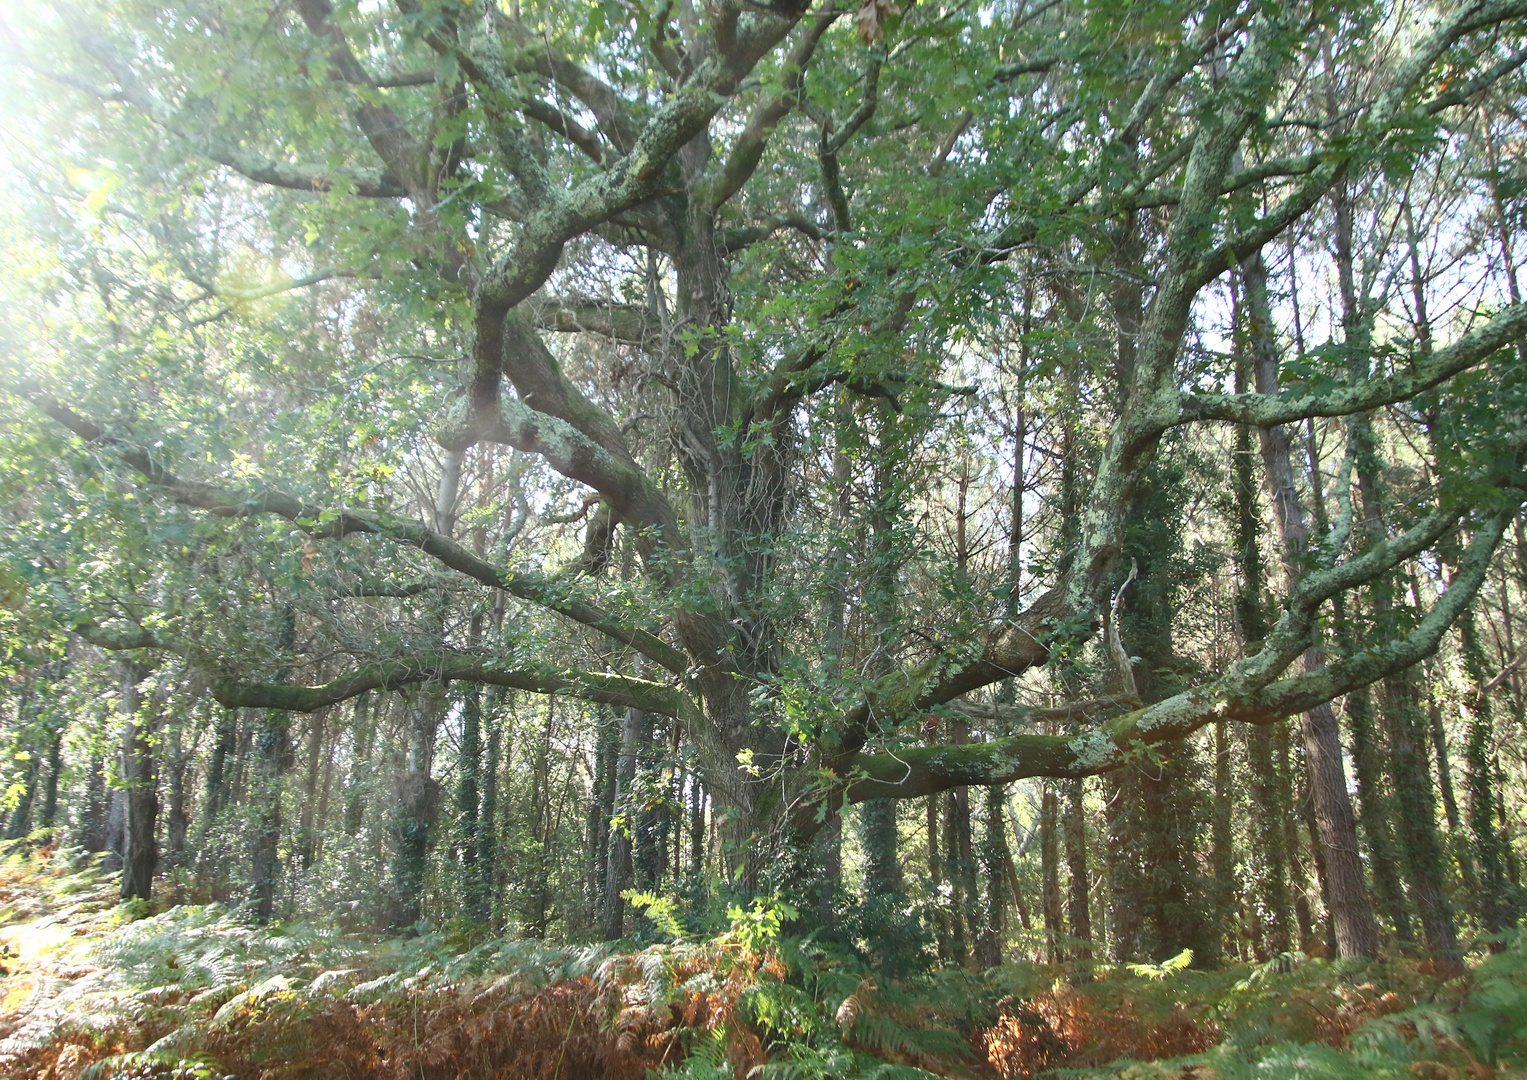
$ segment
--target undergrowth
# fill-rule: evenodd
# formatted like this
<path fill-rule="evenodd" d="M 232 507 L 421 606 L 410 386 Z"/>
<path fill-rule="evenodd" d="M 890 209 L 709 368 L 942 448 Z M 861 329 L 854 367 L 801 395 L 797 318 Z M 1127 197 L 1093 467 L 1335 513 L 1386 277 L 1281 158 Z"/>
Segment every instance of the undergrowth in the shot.
<path fill-rule="evenodd" d="M 1013 964 L 978 974 L 959 969 L 903 970 L 893 979 L 849 946 L 781 936 L 782 905 L 732 910 L 729 930 L 701 939 L 679 938 L 632 951 L 503 940 L 476 944 L 430 932 L 377 944 L 314 922 L 255 927 L 220 905 L 180 906 L 147 917 L 116 905 L 113 887 L 89 866 L 57 858 L 0 866 L 0 936 L 18 952 L 0 988 L 0 1076 L 62 1080 L 324 1078 L 702 1080 L 1042 1076 L 1172 1080 L 1474 1080 L 1527 1064 L 1527 947 L 1517 938 L 1462 977 L 1439 979 L 1417 963 L 1337 963 L 1286 956 L 1261 967 L 1203 973 L 1175 963 L 1130 971 Z"/>

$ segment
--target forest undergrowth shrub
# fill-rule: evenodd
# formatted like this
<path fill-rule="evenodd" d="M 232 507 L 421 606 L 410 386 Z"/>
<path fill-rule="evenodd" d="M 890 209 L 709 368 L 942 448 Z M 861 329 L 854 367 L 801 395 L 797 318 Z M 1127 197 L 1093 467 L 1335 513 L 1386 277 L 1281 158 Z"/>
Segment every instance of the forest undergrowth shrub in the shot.
<path fill-rule="evenodd" d="M 733 1076 L 743 1077 L 768 1059 L 756 1030 L 778 1011 L 745 999 L 760 985 L 782 985 L 786 969 L 771 945 L 779 927 L 766 910 L 744 913 L 730 932 L 703 941 L 660 944 L 635 952 L 611 952 L 605 947 L 550 947 L 535 941 L 492 941 L 468 949 L 440 934 L 423 934 L 372 945 L 336 929 L 300 923 L 255 927 L 222 905 L 174 908 L 133 922 L 103 903 L 111 883 L 97 880 L 96 899 L 104 911 L 89 933 L 37 960 L 26 995 L 0 1022 L 0 1075 L 55 1080 L 124 1080 L 128 1077 L 263 1077 L 532 1078 L 642 1080 L 650 1071 L 680 1065 L 697 1047 L 718 1048 Z M 38 881 L 17 886 L 44 892 Z"/>
<path fill-rule="evenodd" d="M 784 938 L 779 906 L 734 907 L 730 929 L 701 939 L 680 938 L 631 951 L 498 940 L 467 947 L 471 939 L 430 933 L 376 943 L 317 922 L 253 927 L 236 911 L 212 903 L 128 920 L 111 884 L 85 864 L 56 859 L 51 866 L 0 866 L 0 901 L 10 906 L 6 935 L 52 927 L 61 934 L 46 954 L 26 956 L 0 987 L 0 1076 L 71 1080 L 262 1078 L 584 1078 L 696 1080 L 1082 1076 L 1185 1080 L 1318 1080 L 1328 1077 L 1476 1080 L 1499 1066 L 1527 1062 L 1527 953 L 1519 939 L 1458 980 L 1439 979 L 1414 962 L 1355 964 L 1284 958 L 1259 968 L 1221 971 L 1095 969 L 1089 979 L 1063 967 L 1016 963 L 981 974 L 945 967 L 892 977 L 855 949 L 827 940 Z"/>
<path fill-rule="evenodd" d="M 1504 948 L 1461 976 L 1446 979 L 1417 961 L 1323 961 L 1284 956 L 1258 967 L 1212 972 L 1183 971 L 1159 979 L 1103 969 L 1094 980 L 1073 984 L 1060 977 L 1047 990 L 1005 1003 L 1002 1017 L 987 1034 L 987 1056 L 1003 1077 L 1104 1077 L 1135 1080 L 1485 1080 L 1527 1064 L 1527 950 L 1516 936 Z"/>

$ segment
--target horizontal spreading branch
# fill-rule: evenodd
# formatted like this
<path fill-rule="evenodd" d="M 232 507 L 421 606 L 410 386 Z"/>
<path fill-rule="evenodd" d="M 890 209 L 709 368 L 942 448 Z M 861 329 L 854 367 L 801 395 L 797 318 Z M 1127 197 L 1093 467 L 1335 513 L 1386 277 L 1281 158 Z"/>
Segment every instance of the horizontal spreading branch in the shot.
<path fill-rule="evenodd" d="M 661 338 L 661 329 L 648 311 L 637 305 L 584 297 L 551 297 L 547 303 L 536 308 L 534 316 L 538 327 L 544 330 L 566 333 L 594 333 L 622 343 L 637 346 L 654 346 Z"/>
<path fill-rule="evenodd" d="M 1299 394 L 1296 387 L 1276 396 L 1252 392 L 1237 394 L 1183 394 L 1176 425 L 1206 420 L 1218 420 L 1266 428 L 1312 418 L 1353 415 L 1410 399 L 1487 360 L 1498 351 L 1527 338 L 1527 304 L 1511 304 L 1449 346 L 1412 360 L 1406 367 L 1385 376 L 1317 395 Z"/>
<path fill-rule="evenodd" d="M 577 597 L 569 583 L 500 568 L 484 560 L 450 538 L 414 520 L 394 517 L 384 513 L 347 508 L 336 511 L 310 504 L 290 494 L 269 488 L 234 490 L 180 478 L 158 462 L 146 449 L 110 434 L 50 396 L 32 387 L 20 392 L 53 419 L 88 443 L 112 450 L 123 463 L 181 504 L 201 508 L 221 517 L 248 517 L 268 514 L 284 518 L 315 538 L 337 539 L 354 533 L 373 534 L 416 548 L 443 565 L 481 583 L 570 618 L 632 648 L 671 672 L 682 673 L 688 665 L 683 653 L 648 631 L 628 626 L 590 602 Z"/>
<path fill-rule="evenodd" d="M 318 686 L 300 686 L 221 679 L 210 687 L 216 700 L 227 707 L 266 708 L 309 713 L 378 689 L 392 690 L 427 681 L 467 681 L 544 694 L 562 694 L 597 703 L 657 713 L 697 725 L 704 722 L 694 701 L 681 691 L 662 684 L 613 673 L 510 667 L 491 657 L 463 652 L 445 651 L 361 667 L 350 674 Z"/>
<path fill-rule="evenodd" d="M 1257 655 L 1239 661 L 1218 679 L 1100 725 L 1079 736 L 1016 735 L 974 744 L 921 746 L 859 755 L 846 775 L 854 776 L 846 790 L 847 801 L 918 797 L 958 786 L 1000 784 L 1037 776 L 1080 778 L 1116 769 L 1148 753 L 1150 747 L 1181 737 L 1219 720 L 1266 724 L 1300 713 L 1406 669 L 1434 654 L 1447 630 L 1462 616 L 1478 592 L 1506 528 L 1520 508 L 1515 504 L 1490 516 L 1473 536 L 1447 589 L 1408 634 L 1369 647 L 1322 668 L 1257 688 L 1251 676 L 1257 666 Z"/>
<path fill-rule="evenodd" d="M 639 528 L 651 529 L 673 549 L 682 549 L 682 540 L 672 507 L 643 471 L 623 455 L 614 454 L 564 419 L 539 411 L 517 398 L 504 398 L 484 408 L 463 394 L 452 404 L 436 431 L 436 440 L 448 450 L 458 450 L 482 441 L 509 445 L 523 452 L 538 454 L 556 471 L 601 493 L 620 519 Z"/>

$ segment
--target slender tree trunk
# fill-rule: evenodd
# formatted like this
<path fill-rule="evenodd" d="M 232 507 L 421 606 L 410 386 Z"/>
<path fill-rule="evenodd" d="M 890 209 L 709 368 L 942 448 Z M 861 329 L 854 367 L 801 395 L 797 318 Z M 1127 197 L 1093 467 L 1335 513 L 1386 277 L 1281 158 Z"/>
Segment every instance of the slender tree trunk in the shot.
<path fill-rule="evenodd" d="M 315 858 L 317 842 L 315 827 L 318 795 L 318 782 L 320 778 L 327 710 L 319 710 L 309 715 L 305 756 L 305 771 L 299 825 L 299 865 L 303 871 L 312 867 Z"/>
<path fill-rule="evenodd" d="M 486 887 L 481 876 L 479 862 L 480 802 L 482 761 L 481 723 L 482 719 L 481 688 L 476 684 L 469 684 L 462 695 L 461 714 L 462 725 L 455 804 L 458 827 L 458 850 L 466 912 L 469 918 L 479 919 L 486 905 Z M 590 828 L 591 849 L 600 824 L 600 809 L 596 801 Z"/>
<path fill-rule="evenodd" d="M 291 764 L 290 714 L 284 710 L 268 709 L 263 711 L 257 739 L 258 768 L 255 783 L 256 810 L 251 863 L 252 871 L 254 916 L 260 922 L 268 921 L 274 914 L 280 873 L 279 845 L 281 832 L 281 807 L 285 775 Z M 289 606 L 283 613 L 277 649 L 285 665 L 291 663 L 296 643 L 296 611 Z M 283 682 L 289 677 L 289 668 L 284 666 L 276 674 L 276 681 Z"/>
<path fill-rule="evenodd" d="M 33 750 L 26 770 L 22 795 L 13 811 L 5 834 L 7 840 L 15 840 L 27 836 L 32 830 L 32 818 L 33 806 L 36 799 L 40 776 L 41 764 L 40 756 Z"/>
<path fill-rule="evenodd" d="M 627 708 L 623 717 L 616 773 L 615 802 L 616 811 L 623 819 L 622 824 L 611 832 L 604 908 L 605 918 L 602 935 L 605 940 L 619 939 L 625 932 L 625 901 L 621 894 L 630 888 L 632 875 L 632 833 L 636 808 L 634 790 L 637 771 L 640 736 L 643 718 L 639 710 Z"/>
<path fill-rule="evenodd" d="M 1065 933 L 1059 877 L 1059 855 L 1060 829 L 1059 800 L 1056 787 L 1061 782 L 1047 779 L 1042 781 L 1039 828 L 1042 902 L 1047 942 L 1047 961 L 1057 963 L 1061 959 L 1060 942 Z"/>
<path fill-rule="evenodd" d="M 1084 803 L 1085 781 L 1081 779 L 1065 781 L 1066 803 L 1063 822 L 1063 836 L 1068 873 L 1068 897 L 1067 914 L 1071 936 L 1077 943 L 1073 959 L 1090 960 L 1093 954 L 1093 936 L 1091 916 L 1090 876 L 1088 870 L 1086 820 Z"/>
<path fill-rule="evenodd" d="M 838 923 L 839 898 L 843 888 L 842 837 L 842 815 L 836 813 L 825 823 L 815 839 L 814 861 L 820 871 L 816 885 L 816 913 L 817 925 L 824 930 L 832 930 Z M 692 803 L 691 826 L 690 875 L 693 880 L 699 881 L 696 868 L 704 848 L 696 841 L 703 833 L 703 815 L 698 810 L 700 805 L 697 799 Z"/>
<path fill-rule="evenodd" d="M 1377 931 L 1367 893 L 1356 830 L 1356 821 L 1346 783 L 1338 722 L 1328 702 L 1304 714 L 1301 721 L 1312 801 L 1317 827 L 1338 952 L 1341 956 L 1374 955 L 1378 947 Z M 1290 588 L 1300 580 L 1309 534 L 1292 467 L 1291 443 L 1286 427 L 1263 429 L 1260 441 L 1267 482 L 1271 492 L 1283 560 Z M 1273 332 L 1265 269 L 1258 253 L 1244 263 L 1249 335 L 1255 355 L 1257 390 L 1277 394 L 1279 359 Z M 1324 664 L 1316 647 L 1309 648 L 1303 658 L 1305 672 L 1320 671 Z"/>
<path fill-rule="evenodd" d="M 1438 785 L 1448 826 L 1449 836 L 1459 868 L 1465 892 L 1473 897 L 1479 895 L 1479 884 L 1470 855 L 1464 844 L 1464 830 L 1453 783 L 1451 758 L 1441 709 L 1432 686 L 1441 673 L 1429 672 L 1423 679 L 1427 687 L 1427 716 L 1431 747 L 1436 762 Z"/>
<path fill-rule="evenodd" d="M 1291 811 L 1284 819 L 1283 847 L 1288 857 L 1290 889 L 1292 894 L 1294 919 L 1300 948 L 1308 952 L 1315 944 L 1313 911 L 1309 893 L 1309 869 L 1300 835 L 1301 826 L 1306 827 L 1315 861 L 1319 858 L 1318 830 L 1313 824 L 1308 785 L 1308 770 L 1304 766 L 1302 745 L 1296 746 L 1286 726 L 1279 726 L 1276 733 L 1275 752 L 1279 772 L 1291 780 Z"/>
<path fill-rule="evenodd" d="M 367 794 L 370 786 L 372 741 L 375 723 L 370 692 L 365 692 L 355 698 L 353 709 L 353 737 L 351 769 L 346 783 L 344 817 L 344 827 L 346 834 L 353 837 L 359 834 L 363 820 Z"/>
<path fill-rule="evenodd" d="M 1468 796 L 1469 826 L 1480 874 L 1479 911 L 1481 924 L 1493 934 L 1514 923 L 1516 914 L 1506 868 L 1505 846 L 1496 827 L 1493 757 L 1496 740 L 1490 699 L 1485 687 L 1489 679 L 1485 667 L 1484 651 L 1479 639 L 1475 613 L 1470 609 L 1459 622 L 1465 668 L 1471 683 L 1466 749 L 1466 787 Z"/>
<path fill-rule="evenodd" d="M 122 709 L 127 721 L 123 736 L 123 780 L 125 796 L 124 850 L 121 898 L 149 900 L 158 857 L 155 830 L 158 808 L 156 765 L 152 745 L 152 718 L 143 712 L 139 684 L 150 673 L 147 667 L 130 662 L 123 665 Z"/>
<path fill-rule="evenodd" d="M 331 832 L 331 797 L 333 789 L 334 767 L 338 732 L 325 739 L 323 754 L 323 767 L 320 781 L 316 828 L 315 861 L 322 861 L 325 844 Z"/>
<path fill-rule="evenodd" d="M 12 811 L 4 830 L 6 840 L 15 840 L 29 834 L 32 808 L 36 793 L 39 765 L 36 753 L 32 752 L 26 772 L 22 796 Z M 15 749 L 19 754 L 27 752 L 29 729 L 33 718 L 34 709 L 33 704 L 37 695 L 36 677 L 27 676 L 17 705 Z"/>
<path fill-rule="evenodd" d="M 235 753 L 238 715 L 236 709 L 224 708 L 219 711 L 212 751 L 207 768 L 201 820 L 198 830 L 198 837 L 204 836 L 223 808 L 227 797 L 230 757 Z"/>
<path fill-rule="evenodd" d="M 963 965 L 967 962 L 969 936 L 967 932 L 968 921 L 967 864 L 965 857 L 969 841 L 968 798 L 960 799 L 967 789 L 957 788 L 944 793 L 943 834 L 944 869 L 950 888 L 948 910 L 950 926 L 950 955 L 954 962 Z"/>
<path fill-rule="evenodd" d="M 1322 913 L 1321 925 L 1324 937 L 1324 955 L 1339 955 L 1339 943 L 1333 913 L 1325 846 L 1322 840 L 1318 823 L 1313 792 L 1307 788 L 1301 803 L 1303 809 L 1302 820 L 1307 835 L 1311 859 L 1315 873 L 1316 890 L 1319 895 Z M 1300 928 L 1309 927 L 1303 936 L 1306 942 L 1312 942 L 1314 930 L 1313 912 L 1307 911 Z M 1303 891 L 1308 905 L 1308 884 Z M 1306 779 L 1310 771 L 1306 768 Z"/>
<path fill-rule="evenodd" d="M 106 855 L 101 866 L 109 873 L 122 872 L 125 862 L 127 804 L 125 791 L 122 786 L 122 755 L 120 747 L 110 760 L 117 781 L 108 794 L 104 839 Z"/>
<path fill-rule="evenodd" d="M 437 683 L 428 683 L 410 694 L 407 707 L 409 741 L 406 768 L 398 778 L 393 824 L 392 881 L 393 900 L 392 927 L 402 930 L 412 927 L 422 919 L 424 881 L 433 826 L 439 809 L 440 785 L 431 775 L 435 740 L 446 706 L 444 688 Z"/>
<path fill-rule="evenodd" d="M 1221 720 L 1214 728 L 1215 778 L 1211 819 L 1211 859 L 1213 871 L 1213 893 L 1210 906 L 1214 924 L 1214 935 L 1221 943 L 1221 953 L 1234 924 L 1233 909 L 1235 894 L 1235 855 L 1232 837 L 1232 817 L 1233 807 L 1230 736 L 1227 723 Z"/>
<path fill-rule="evenodd" d="M 48 777 L 44 792 L 44 800 L 40 820 L 41 827 L 45 829 L 55 828 L 59 787 L 62 768 L 62 754 L 63 728 L 58 728 L 52 732 L 49 744 L 48 759 Z"/>
<path fill-rule="evenodd" d="M 1413 699 L 1409 678 L 1398 678 L 1386 682 L 1386 724 L 1391 750 L 1391 764 L 1396 788 L 1401 841 L 1413 895 L 1416 899 L 1427 950 L 1440 961 L 1462 962 L 1454 921 L 1443 887 L 1441 846 L 1436 827 L 1434 802 L 1418 702 Z"/>
<path fill-rule="evenodd" d="M 596 925 L 603 926 L 606 915 L 605 909 L 611 837 L 616 793 L 616 775 L 620 744 L 619 721 L 614 711 L 601 707 L 596 713 L 595 758 L 588 841 L 590 850 L 590 896 Z"/>
<path fill-rule="evenodd" d="M 940 811 L 941 797 L 937 795 L 928 795 L 925 800 L 925 809 L 928 858 L 928 872 L 932 891 L 935 897 L 933 912 L 936 953 L 941 960 L 952 959 L 952 930 L 950 906 L 944 902 L 943 896 L 945 884 L 945 863 Z M 894 803 L 891 803 L 890 813 L 894 821 Z M 863 806 L 869 806 L 868 802 L 861 804 L 861 815 Z"/>
<path fill-rule="evenodd" d="M 496 888 L 499 866 L 499 817 L 498 810 L 499 776 L 503 733 L 500 712 L 501 695 L 495 691 L 490 691 L 485 718 L 487 725 L 486 755 L 484 765 L 484 781 L 478 831 L 479 848 L 478 868 L 483 887 L 479 917 L 481 922 L 496 927 Z"/>
<path fill-rule="evenodd" d="M 184 745 L 185 717 L 178 710 L 167 726 L 166 764 L 168 771 L 168 817 L 165 830 L 166 863 L 172 867 L 179 865 L 185 853 L 189 816 L 186 806 L 186 791 L 185 782 L 188 765 L 188 755 Z"/>
<path fill-rule="evenodd" d="M 898 848 L 897 823 L 897 801 L 890 799 L 875 799 L 862 802 L 859 807 L 860 841 L 864 851 L 865 865 L 865 891 L 867 896 L 877 897 L 900 898 L 903 892 L 903 880 Z"/>
<path fill-rule="evenodd" d="M 85 851 L 95 853 L 106 851 L 108 846 L 107 835 L 107 821 L 109 798 L 106 781 L 106 762 L 98 756 L 90 758 L 84 798 L 84 810 L 81 817 L 80 844 Z"/>
<path fill-rule="evenodd" d="M 238 717 L 229 800 L 224 805 L 244 805 L 248 801 L 250 772 L 256 765 L 254 756 L 257 732 L 263 721 L 263 712 L 253 709 L 240 709 Z"/>
<path fill-rule="evenodd" d="M 1006 785 L 990 785 L 983 789 L 983 835 L 980 858 L 985 884 L 985 917 L 976 941 L 975 958 L 978 966 L 984 970 L 1002 964 L 1002 947 L 1007 925 L 1008 890 L 1006 872 L 1011 862 L 1004 812 Z"/>
<path fill-rule="evenodd" d="M 706 792 L 699 776 L 694 774 L 691 785 L 691 797 L 690 858 L 689 873 L 698 885 L 705 871 L 706 836 L 707 832 L 706 813 Z M 841 862 L 835 870 L 841 888 Z M 840 823 L 836 828 L 841 839 L 841 814 L 834 817 Z M 835 844 L 834 848 L 840 850 L 840 845 Z"/>
<path fill-rule="evenodd" d="M 1260 922 L 1259 939 L 1262 959 L 1290 950 L 1290 909 L 1284 824 L 1290 812 L 1286 774 L 1277 770 L 1273 752 L 1273 734 L 1268 727 L 1257 725 L 1245 729 L 1253 844 L 1249 850 L 1254 870 L 1254 889 Z M 1252 430 L 1248 425 L 1236 426 L 1231 468 L 1235 494 L 1236 560 L 1240 578 L 1235 609 L 1244 655 L 1253 655 L 1261 650 L 1267 632 L 1264 602 L 1267 578 L 1260 545 L 1261 523 L 1253 465 Z M 1235 366 L 1236 393 L 1243 393 L 1251 390 L 1251 360 L 1242 358 Z"/>

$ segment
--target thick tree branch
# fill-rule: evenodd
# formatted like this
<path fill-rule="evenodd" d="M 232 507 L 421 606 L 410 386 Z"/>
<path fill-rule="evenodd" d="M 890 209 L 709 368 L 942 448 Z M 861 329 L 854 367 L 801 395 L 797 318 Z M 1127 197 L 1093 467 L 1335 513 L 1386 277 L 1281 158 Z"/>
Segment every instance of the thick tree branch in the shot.
<path fill-rule="evenodd" d="M 1324 394 L 1297 396 L 1292 392 L 1275 396 L 1252 392 L 1237 394 L 1183 394 L 1178 425 L 1211 419 L 1268 428 L 1309 418 L 1352 415 L 1413 398 L 1484 361 L 1503 348 L 1527 338 L 1527 304 L 1511 304 L 1448 347 L 1415 357 L 1405 369 L 1353 386 L 1345 386 Z"/>
<path fill-rule="evenodd" d="M 309 713 L 377 689 L 394 690 L 417 682 L 454 680 L 474 682 L 545 694 L 564 694 L 597 703 L 634 708 L 698 724 L 704 722 L 695 703 L 685 693 L 665 685 L 615 673 L 508 667 L 494 657 L 448 650 L 407 659 L 363 666 L 350 674 L 318 686 L 294 686 L 285 684 L 248 682 L 227 677 L 212 684 L 212 695 L 226 707 L 269 708 Z"/>
<path fill-rule="evenodd" d="M 799 97 L 806 72 L 821 38 L 841 13 L 829 7 L 821 10 L 792 49 L 785 62 L 780 91 L 757 106 L 720 169 L 702 184 L 695 197 L 700 206 L 712 213 L 739 191 L 755 171 L 778 123 L 788 114 Z M 879 60 L 873 62 L 873 70 L 878 76 Z"/>
<path fill-rule="evenodd" d="M 484 274 L 476 295 L 474 396 L 483 404 L 494 395 L 503 363 L 503 322 L 511 309 L 542 286 L 557 264 L 564 244 L 571 238 L 662 192 L 679 149 L 705 128 L 761 57 L 785 38 L 801 14 L 772 8 L 769 13 L 746 12 L 738 21 L 737 47 L 727 54 L 704 58 L 694 72 L 654 114 L 623 158 L 556 199 L 545 210 L 528 216 L 517 242 Z"/>
<path fill-rule="evenodd" d="M 390 108 L 362 98 L 354 102 L 351 113 L 368 142 L 387 168 L 402 179 L 410 197 L 426 208 L 434 202 L 434 193 L 427 174 L 424 153 L 403 122 Z M 354 54 L 341 28 L 330 20 L 333 10 L 329 0 L 297 0 L 297 8 L 312 35 L 329 42 L 329 62 L 345 83 L 371 88 L 373 80 Z"/>
<path fill-rule="evenodd" d="M 723 243 L 724 251 L 729 255 L 767 238 L 784 229 L 792 229 L 812 240 L 820 242 L 826 235 L 814 221 L 797 211 L 774 216 L 763 224 L 740 227 L 726 231 Z"/>
<path fill-rule="evenodd" d="M 569 333 L 585 332 L 598 334 L 616 341 L 636 346 L 651 346 L 661 338 L 661 331 L 647 310 L 641 306 L 576 296 L 554 296 L 535 308 L 535 317 L 538 327 L 544 330 Z"/>
<path fill-rule="evenodd" d="M 503 398 L 490 410 L 476 405 L 464 394 L 455 400 L 436 432 L 437 441 L 447 449 L 460 449 L 482 440 L 510 445 L 521 451 L 538 454 L 559 473 L 595 489 L 608 501 L 620 519 L 639 528 L 653 530 L 657 540 L 671 551 L 683 550 L 684 542 L 672 506 L 641 469 L 624 456 L 617 456 L 563 419 L 537 410 L 516 398 Z"/>
<path fill-rule="evenodd" d="M 967 785 L 1001 784 L 1036 776 L 1081 777 L 1115 769 L 1137 758 L 1148 747 L 1181 737 L 1218 720 L 1265 724 L 1293 715 L 1409 668 L 1434 653 L 1442 638 L 1472 602 L 1486 575 L 1496 549 L 1518 506 L 1493 514 L 1474 536 L 1448 588 L 1415 627 L 1403 637 L 1375 645 L 1320 670 L 1292 677 L 1254 691 L 1246 682 L 1246 672 L 1255 657 L 1239 662 L 1218 680 L 1117 718 L 1079 737 L 1028 735 L 1005 737 L 978 744 L 926 746 L 862 755 L 855 761 L 846 795 L 850 803 L 875 798 L 909 798 Z"/>
<path fill-rule="evenodd" d="M 1319 154 L 1311 153 L 1267 160 L 1258 165 L 1231 173 L 1221 184 L 1221 195 L 1245 189 L 1270 178 L 1307 175 L 1315 170 L 1322 160 Z M 1181 188 L 1148 189 L 1122 200 L 1129 205 L 1139 208 L 1144 208 L 1178 204 L 1181 198 Z"/>
<path fill-rule="evenodd" d="M 114 436 L 39 390 L 28 390 L 21 393 L 61 425 L 89 443 L 112 450 L 122 462 L 177 501 L 227 518 L 269 514 L 284 518 L 315 538 L 340 538 L 355 533 L 374 534 L 416 548 L 443 565 L 481 583 L 570 618 L 632 648 L 673 673 L 683 673 L 688 663 L 683 654 L 650 632 L 625 625 L 595 605 L 578 597 L 567 583 L 496 567 L 451 539 L 416 521 L 375 512 L 347 508 L 335 511 L 304 502 L 293 495 L 267 488 L 229 489 L 180 478 L 159 463 L 146 449 Z"/>

